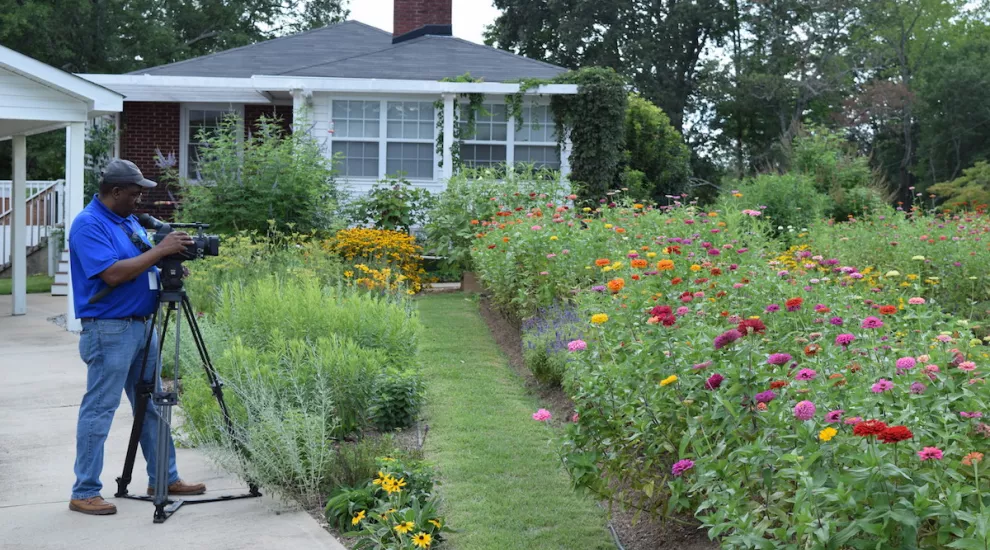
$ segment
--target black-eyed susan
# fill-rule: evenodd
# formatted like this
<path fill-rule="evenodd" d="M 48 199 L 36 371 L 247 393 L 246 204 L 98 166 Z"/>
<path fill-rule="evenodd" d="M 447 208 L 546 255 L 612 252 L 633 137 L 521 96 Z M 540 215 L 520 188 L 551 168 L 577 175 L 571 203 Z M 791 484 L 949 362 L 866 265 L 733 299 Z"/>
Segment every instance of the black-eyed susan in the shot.
<path fill-rule="evenodd" d="M 414 535 L 412 541 L 414 545 L 420 548 L 427 548 L 431 545 L 432 541 L 432 537 L 429 533 L 421 532 Z"/>
<path fill-rule="evenodd" d="M 352 525 L 356 525 L 360 523 L 365 517 L 366 515 L 366 511 L 362 510 L 353 516 L 352 521 Z"/>
<path fill-rule="evenodd" d="M 408 521 L 404 521 L 406 522 L 401 522 L 397 524 L 394 528 L 394 530 L 401 534 L 405 534 L 410 532 L 415 526 L 414 522 Z"/>

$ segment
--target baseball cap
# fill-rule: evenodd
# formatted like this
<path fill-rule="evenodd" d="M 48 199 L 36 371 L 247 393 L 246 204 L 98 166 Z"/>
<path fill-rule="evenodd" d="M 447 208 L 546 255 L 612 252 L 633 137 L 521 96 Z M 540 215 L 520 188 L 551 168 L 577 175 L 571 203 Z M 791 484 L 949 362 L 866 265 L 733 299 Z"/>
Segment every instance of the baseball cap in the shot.
<path fill-rule="evenodd" d="M 107 184 L 112 184 L 127 185 L 131 184 L 138 185 L 145 188 L 152 188 L 157 186 L 156 182 L 146 179 L 140 170 L 133 162 L 122 159 L 113 159 L 107 164 L 102 173 L 102 181 Z"/>

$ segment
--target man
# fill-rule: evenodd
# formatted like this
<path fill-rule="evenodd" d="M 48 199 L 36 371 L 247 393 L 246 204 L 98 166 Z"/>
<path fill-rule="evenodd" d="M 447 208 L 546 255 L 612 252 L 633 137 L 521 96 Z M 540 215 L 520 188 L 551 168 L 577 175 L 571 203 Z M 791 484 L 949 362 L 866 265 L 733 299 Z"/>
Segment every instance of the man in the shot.
<path fill-rule="evenodd" d="M 133 239 L 139 238 L 150 246 L 149 237 L 133 214 L 145 190 L 156 186 L 155 182 L 145 179 L 135 164 L 127 160 L 113 159 L 102 173 L 98 194 L 76 218 L 71 226 L 69 244 L 75 315 L 83 321 L 79 353 L 88 366 L 87 389 L 80 406 L 77 430 L 75 477 L 69 510 L 95 515 L 116 514 L 116 506 L 101 498 L 104 445 L 123 390 L 133 409 L 149 330 L 155 332 L 150 320 L 158 305 L 158 270 L 155 266 L 162 258 L 182 251 L 194 241 L 184 232 L 172 232 L 153 248 L 142 253 Z M 158 410 L 150 405 L 143 424 L 140 446 L 147 463 L 149 494 L 154 494 Z M 169 437 L 169 494 L 192 495 L 205 493 L 205 485 L 184 483 L 176 470 L 174 445 Z M 147 380 L 156 375 L 159 358 L 157 335 L 153 335 L 148 352 Z M 113 289 L 93 304 L 88 301 L 109 286 Z M 160 379 L 155 379 L 156 387 L 160 388 Z"/>

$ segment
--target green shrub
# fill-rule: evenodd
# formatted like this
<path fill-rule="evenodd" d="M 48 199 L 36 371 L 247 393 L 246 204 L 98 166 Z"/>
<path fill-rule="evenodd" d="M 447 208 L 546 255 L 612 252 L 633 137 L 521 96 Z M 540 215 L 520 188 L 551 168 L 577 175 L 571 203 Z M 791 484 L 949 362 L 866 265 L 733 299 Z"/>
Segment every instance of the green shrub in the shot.
<path fill-rule="evenodd" d="M 571 306 L 556 303 L 550 307 L 541 309 L 531 318 L 526 320 L 523 326 L 523 351 L 526 365 L 538 381 L 546 385 L 560 386 L 564 379 L 568 361 L 568 343 L 581 339 L 584 326 L 575 309 Z"/>
<path fill-rule="evenodd" d="M 814 181 L 808 176 L 793 172 L 784 175 L 768 174 L 760 175 L 744 183 L 739 190 L 747 204 L 755 204 L 763 207 L 761 219 L 766 220 L 778 236 L 785 236 L 806 228 L 823 216 L 830 205 L 829 197 L 816 189 Z M 732 197 L 724 197 L 722 205 L 732 201 Z"/>
<path fill-rule="evenodd" d="M 636 199 L 662 202 L 665 195 L 678 195 L 686 188 L 691 172 L 690 160 L 691 153 L 679 132 L 674 129 L 668 116 L 656 105 L 636 94 L 630 94 L 625 116 L 625 171 L 623 175 L 623 183 L 632 190 L 638 188 L 640 192 L 630 195 Z"/>
<path fill-rule="evenodd" d="M 233 232 L 241 230 L 268 231 L 270 219 L 280 227 L 289 226 L 301 231 L 325 228 L 332 224 L 332 216 L 338 197 L 331 160 L 327 159 L 321 146 L 305 132 L 284 134 L 279 119 L 262 117 L 249 137 L 244 137 L 243 122 L 235 115 L 224 119 L 214 132 L 201 132 L 197 139 L 204 145 L 199 150 L 199 159 L 192 159 L 200 181 L 182 183 L 183 197 L 178 216 L 185 221 L 200 221 L 209 223 L 213 232 Z"/>
<path fill-rule="evenodd" d="M 990 164 L 982 160 L 969 168 L 964 169 L 961 176 L 953 180 L 936 184 L 927 190 L 939 197 L 944 203 L 945 208 L 956 211 L 969 209 L 974 210 L 978 209 L 985 211 L 990 202 Z"/>
<path fill-rule="evenodd" d="M 402 371 L 395 369 L 390 369 L 378 375 L 374 385 L 374 393 L 371 401 L 370 416 L 375 427 L 382 431 L 389 431 L 409 427 L 415 422 L 423 401 L 423 383 L 418 373 L 410 370 Z"/>
<path fill-rule="evenodd" d="M 228 283 L 223 286 L 216 310 L 216 321 L 229 327 L 232 332 L 259 349 L 269 349 L 283 339 L 299 339 L 311 342 L 331 334 L 343 335 L 365 348 L 382 350 L 392 366 L 401 367 L 412 366 L 416 355 L 421 328 L 416 315 L 404 302 L 359 291 L 342 285 L 326 287 L 312 278 L 287 279 L 271 276 L 246 284 Z"/>
<path fill-rule="evenodd" d="M 353 224 L 395 231 L 408 231 L 415 226 L 420 226 L 425 222 L 427 214 L 434 200 L 433 196 L 428 190 L 415 187 L 403 177 L 379 181 L 366 194 L 355 199 L 345 207 L 345 212 Z"/>
<path fill-rule="evenodd" d="M 378 437 L 367 437 L 354 441 L 343 441 L 338 444 L 333 471 L 331 479 L 335 487 L 344 489 L 361 485 L 375 476 L 379 469 L 379 458 L 394 456 L 398 453 L 393 434 L 384 434 Z"/>

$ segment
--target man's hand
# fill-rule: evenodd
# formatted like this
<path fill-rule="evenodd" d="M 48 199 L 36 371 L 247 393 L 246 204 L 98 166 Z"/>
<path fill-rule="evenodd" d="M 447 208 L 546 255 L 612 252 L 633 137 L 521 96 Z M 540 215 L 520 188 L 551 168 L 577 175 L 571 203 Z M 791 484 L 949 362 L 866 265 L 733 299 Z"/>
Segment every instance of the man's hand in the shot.
<path fill-rule="evenodd" d="M 162 257 L 183 252 L 187 246 L 194 244 L 193 240 L 186 232 L 175 231 L 166 235 L 164 239 L 154 247 L 160 253 Z"/>

